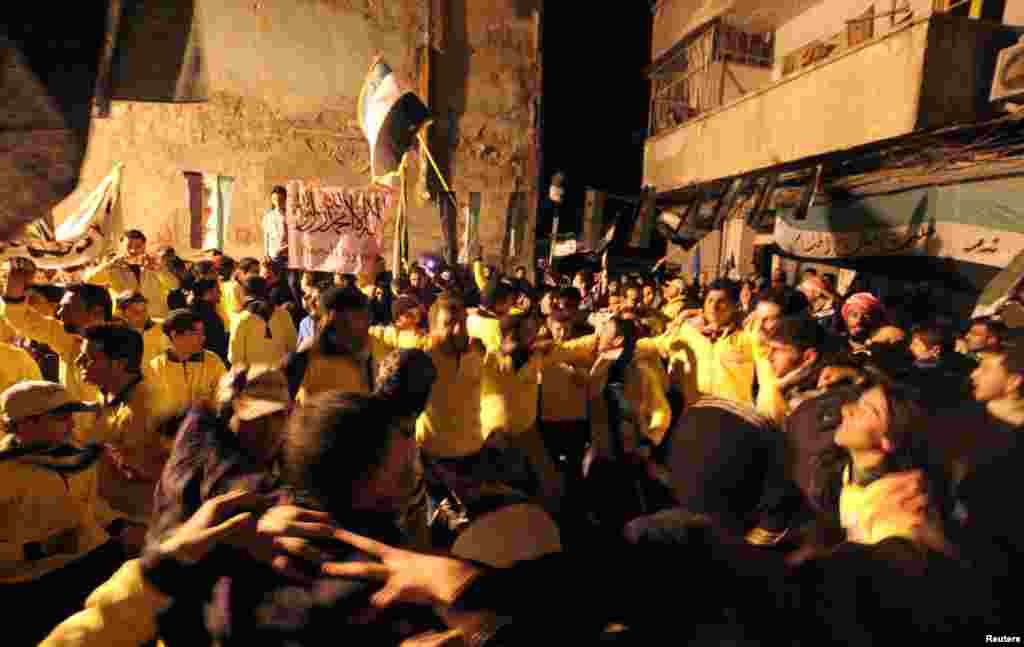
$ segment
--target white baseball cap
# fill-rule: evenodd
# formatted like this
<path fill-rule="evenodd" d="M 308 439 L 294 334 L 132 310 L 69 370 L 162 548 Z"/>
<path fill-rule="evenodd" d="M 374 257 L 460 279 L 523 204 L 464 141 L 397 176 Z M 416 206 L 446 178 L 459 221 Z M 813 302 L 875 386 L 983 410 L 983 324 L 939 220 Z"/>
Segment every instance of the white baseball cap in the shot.
<path fill-rule="evenodd" d="M 71 400 L 64 386 L 53 382 L 45 381 L 24 381 L 11 386 L 0 396 L 0 402 L 6 422 L 15 422 L 32 417 L 54 412 L 66 412 L 70 413 L 90 410 L 89 405 L 76 401 Z"/>

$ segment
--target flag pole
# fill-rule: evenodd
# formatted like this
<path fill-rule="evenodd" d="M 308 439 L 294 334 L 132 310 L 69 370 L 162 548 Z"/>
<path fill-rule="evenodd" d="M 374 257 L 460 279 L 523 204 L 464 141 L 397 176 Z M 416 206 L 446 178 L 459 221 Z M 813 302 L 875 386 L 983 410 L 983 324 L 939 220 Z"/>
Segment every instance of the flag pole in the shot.
<path fill-rule="evenodd" d="M 417 135 L 419 140 L 422 145 L 422 149 L 428 159 L 430 164 L 439 180 L 453 206 L 457 210 L 458 206 L 446 181 L 443 175 L 439 169 L 430 151 L 422 130 Z"/>

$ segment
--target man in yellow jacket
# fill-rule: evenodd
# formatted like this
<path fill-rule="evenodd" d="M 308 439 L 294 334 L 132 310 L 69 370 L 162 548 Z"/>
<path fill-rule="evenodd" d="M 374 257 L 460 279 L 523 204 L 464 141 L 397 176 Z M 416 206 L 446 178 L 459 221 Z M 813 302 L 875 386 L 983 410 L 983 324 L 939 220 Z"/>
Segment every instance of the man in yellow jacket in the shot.
<path fill-rule="evenodd" d="M 162 329 L 171 347 L 149 363 L 150 378 L 159 396 L 160 417 L 164 418 L 185 411 L 198 404 L 204 402 L 212 405 L 215 401 L 219 382 L 226 373 L 226 367 L 217 355 L 203 348 L 205 342 L 203 322 L 189 310 L 176 310 L 171 313 L 163 324 Z"/>
<path fill-rule="evenodd" d="M 293 319 L 285 309 L 274 307 L 269 300 L 266 281 L 261 277 L 249 277 L 243 285 L 246 301 L 230 337 L 228 352 L 228 361 L 233 365 L 265 366 L 274 367 L 279 366 L 289 354 L 296 350 L 298 336 Z"/>
<path fill-rule="evenodd" d="M 84 277 L 85 282 L 110 288 L 112 298 L 123 293 L 134 291 L 142 292 L 148 302 L 151 315 L 158 318 L 165 317 L 168 311 L 167 298 L 169 292 L 177 287 L 177 280 L 171 275 L 156 267 L 146 254 L 146 237 L 140 230 L 128 230 L 122 237 L 122 254 L 86 273 Z"/>
<path fill-rule="evenodd" d="M 143 336 L 144 349 L 143 356 L 143 366 L 147 368 L 153 359 L 167 350 L 167 340 L 161 327 L 161 321 L 155 321 L 149 317 L 148 301 L 141 292 L 133 291 L 119 296 L 116 301 L 115 315 L 123 319 Z"/>
<path fill-rule="evenodd" d="M 637 342 L 637 350 L 640 354 L 655 352 L 671 362 L 677 362 L 686 366 L 686 379 L 695 377 L 695 388 L 684 383 L 681 391 L 690 398 L 708 395 L 753 405 L 756 333 L 743 329 L 738 317 L 739 286 L 729 279 L 719 279 L 709 285 L 705 299 L 702 317 L 675 325 L 659 337 L 642 339 Z"/>
<path fill-rule="evenodd" d="M 81 334 L 87 327 L 109 321 L 112 315 L 112 304 L 108 290 L 101 287 L 89 284 L 76 284 L 68 286 L 58 308 L 56 318 L 47 317 L 39 313 L 26 303 L 26 288 L 30 273 L 27 269 L 11 267 L 3 302 L 7 319 L 23 337 L 50 346 L 59 357 L 59 379 L 68 391 L 71 398 L 80 401 L 96 401 L 99 396 L 98 388 L 85 382 L 74 364 L 81 351 L 82 341 Z M 92 424 L 91 418 L 84 414 L 76 416 L 75 425 L 78 432 L 85 432 Z"/>
<path fill-rule="evenodd" d="M 392 305 L 392 324 L 387 326 L 372 326 L 369 333 L 374 337 L 395 348 L 404 349 L 412 349 L 423 348 L 428 340 L 421 332 L 420 326 L 423 310 L 421 304 L 412 297 L 407 295 L 402 295 L 395 299 Z"/>
<path fill-rule="evenodd" d="M 124 559 L 124 553 L 104 528 L 114 523 L 116 517 L 98 496 L 96 466 L 102 450 L 97 446 L 79 447 L 71 444 L 72 413 L 85 410 L 88 406 L 72 400 L 64 387 L 53 382 L 25 381 L 6 389 L 0 397 L 5 433 L 0 434 L 0 598 L 10 607 L 28 610 L 9 624 L 2 642 L 9 645 L 36 645 L 57 624 L 80 607 L 91 591 L 113 573 Z"/>
<path fill-rule="evenodd" d="M 322 292 L 320 300 L 322 321 L 320 332 L 284 361 L 284 368 L 292 395 L 301 403 L 320 392 L 333 390 L 366 394 L 372 392 L 375 383 L 378 366 L 394 348 L 369 334 L 370 328 L 369 300 L 358 289 L 334 286 Z"/>
<path fill-rule="evenodd" d="M 170 450 L 170 439 L 162 437 L 158 431 L 161 421 L 159 399 L 161 395 L 145 377 L 141 367 L 142 339 L 138 332 L 125 325 L 106 324 L 86 329 L 81 355 L 76 363 L 86 381 L 101 389 L 100 410 L 94 428 L 81 436 L 82 441 L 107 443 L 112 460 L 102 462 L 100 468 L 100 494 L 127 520 L 141 526 L 148 525 L 154 489 Z"/>

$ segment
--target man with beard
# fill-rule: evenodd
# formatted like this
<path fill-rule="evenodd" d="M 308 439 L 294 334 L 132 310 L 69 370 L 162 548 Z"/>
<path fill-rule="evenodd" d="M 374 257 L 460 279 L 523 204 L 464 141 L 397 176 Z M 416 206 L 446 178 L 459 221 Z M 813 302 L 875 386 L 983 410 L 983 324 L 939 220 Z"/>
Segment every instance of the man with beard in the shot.
<path fill-rule="evenodd" d="M 82 342 L 81 334 L 87 327 L 109 321 L 112 315 L 112 303 L 109 292 L 101 287 L 89 284 L 76 284 L 68 286 L 57 309 L 56 318 L 45 317 L 26 304 L 25 293 L 29 278 L 35 271 L 22 267 L 16 267 L 12 264 L 4 297 L 5 311 L 9 322 L 24 337 L 51 347 L 59 357 L 59 379 L 68 391 L 69 397 L 76 401 L 96 401 L 100 395 L 95 386 L 85 383 L 74 364 L 81 351 Z M 93 423 L 90 414 L 77 414 L 74 425 L 80 432 L 89 429 Z"/>
<path fill-rule="evenodd" d="M 862 292 L 850 296 L 842 307 L 841 314 L 846 326 L 846 334 L 852 353 L 868 353 L 867 343 L 876 329 L 884 323 L 885 314 L 883 305 L 873 294 Z"/>

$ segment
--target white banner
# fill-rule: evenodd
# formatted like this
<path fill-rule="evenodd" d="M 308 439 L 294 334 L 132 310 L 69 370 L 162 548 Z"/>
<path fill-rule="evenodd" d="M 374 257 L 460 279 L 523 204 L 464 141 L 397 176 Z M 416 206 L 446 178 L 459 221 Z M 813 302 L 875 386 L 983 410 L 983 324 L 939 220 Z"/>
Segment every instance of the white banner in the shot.
<path fill-rule="evenodd" d="M 381 256 L 383 248 L 383 232 L 388 210 L 391 206 L 391 195 L 377 188 L 371 187 L 355 189 L 309 185 L 301 181 L 291 181 L 287 185 L 288 196 L 286 221 L 288 230 L 289 264 L 291 268 L 336 273 L 357 273 L 362 269 L 364 258 Z"/>
<path fill-rule="evenodd" d="M 77 212 L 56 228 L 53 239 L 26 236 L 22 240 L 0 241 L 0 262 L 11 258 L 24 257 L 30 258 L 38 268 L 59 269 L 89 263 L 109 251 L 117 242 L 123 230 L 123 222 L 120 209 L 120 183 L 123 164 L 117 163 L 114 168 L 82 203 Z M 39 231 L 48 231 L 48 227 L 44 225 L 30 228 Z"/>

